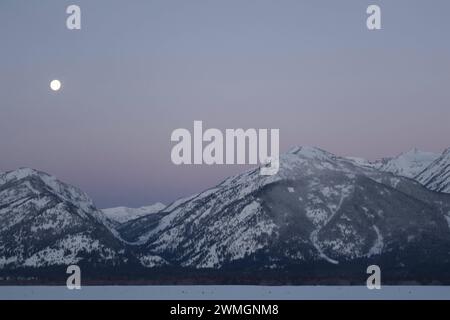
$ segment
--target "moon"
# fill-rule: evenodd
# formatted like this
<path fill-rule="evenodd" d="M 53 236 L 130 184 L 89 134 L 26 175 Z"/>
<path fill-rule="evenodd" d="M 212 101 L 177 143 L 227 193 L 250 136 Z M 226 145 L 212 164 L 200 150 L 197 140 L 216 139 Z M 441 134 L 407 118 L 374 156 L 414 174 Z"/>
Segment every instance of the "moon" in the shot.
<path fill-rule="evenodd" d="M 61 82 L 58 80 L 52 80 L 50 83 L 50 88 L 54 91 L 59 91 L 61 87 Z"/>

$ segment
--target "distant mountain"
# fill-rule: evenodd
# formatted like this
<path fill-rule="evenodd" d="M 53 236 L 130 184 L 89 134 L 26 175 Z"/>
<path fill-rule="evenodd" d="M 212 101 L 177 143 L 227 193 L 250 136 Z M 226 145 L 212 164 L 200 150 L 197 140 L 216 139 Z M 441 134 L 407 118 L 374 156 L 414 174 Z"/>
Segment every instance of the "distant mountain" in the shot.
<path fill-rule="evenodd" d="M 144 216 L 155 213 L 162 210 L 166 207 L 163 203 L 156 203 L 155 204 L 138 208 L 119 207 L 104 209 L 102 211 L 108 218 L 120 224 Z"/>
<path fill-rule="evenodd" d="M 415 177 L 440 156 L 441 155 L 435 153 L 422 151 L 416 148 L 414 148 L 407 152 L 401 154 L 393 158 L 386 158 L 381 160 L 374 163 L 374 166 L 380 170 L 398 175 L 404 176 L 409 178 L 413 178 Z"/>
<path fill-rule="evenodd" d="M 78 189 L 59 181 L 54 177 L 42 172 L 26 168 L 0 174 L 0 269 L 27 267 L 45 267 L 59 265 L 81 264 L 122 265 L 126 259 L 124 255 L 124 246 L 105 225 L 105 217 L 94 205 L 87 195 Z"/>
<path fill-rule="evenodd" d="M 238 266 L 240 271 L 281 270 L 297 265 L 294 269 L 306 275 L 305 266 L 313 266 L 314 276 L 338 278 L 343 268 L 350 273 L 349 264 L 355 265 L 364 261 L 384 261 L 387 268 L 399 273 L 411 271 L 428 264 L 439 267 L 450 264 L 450 196 L 429 191 L 415 181 L 368 167 L 356 165 L 348 159 L 339 157 L 317 148 L 299 147 L 280 158 L 280 171 L 275 176 L 260 176 L 258 168 L 230 178 L 215 187 L 190 197 L 176 201 L 160 212 L 125 223 L 118 230 L 123 238 L 135 244 L 142 254 L 158 255 L 170 264 L 184 267 L 233 269 Z M 448 277 L 450 272 L 446 271 L 434 277 Z"/>
<path fill-rule="evenodd" d="M 434 161 L 426 168 L 416 176 L 416 180 L 417 180 L 429 189 L 440 192 L 450 193 L 450 148 L 445 150 L 441 156 Z"/>
<path fill-rule="evenodd" d="M 372 162 L 366 159 L 359 157 L 351 157 L 349 156 L 344 158 L 349 161 L 350 161 L 356 165 L 366 167 L 374 168 L 378 167 L 378 162 Z"/>
<path fill-rule="evenodd" d="M 375 161 L 369 161 L 365 159 L 356 157 L 346 157 L 347 160 L 360 167 L 373 168 L 386 172 L 389 172 L 397 175 L 415 179 L 429 189 L 435 191 L 446 193 L 450 193 L 450 148 L 440 155 L 435 153 L 422 151 L 415 148 L 394 158 L 385 158 Z"/>

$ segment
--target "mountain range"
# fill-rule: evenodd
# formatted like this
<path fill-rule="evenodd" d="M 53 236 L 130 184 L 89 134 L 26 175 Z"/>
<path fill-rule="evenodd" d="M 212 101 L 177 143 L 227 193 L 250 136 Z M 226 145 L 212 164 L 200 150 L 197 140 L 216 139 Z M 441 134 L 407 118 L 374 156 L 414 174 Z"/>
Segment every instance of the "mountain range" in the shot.
<path fill-rule="evenodd" d="M 311 147 L 296 147 L 280 157 L 280 170 L 275 176 L 261 176 L 258 167 L 229 178 L 212 188 L 165 206 L 161 204 L 136 209 L 120 208 L 98 210 L 85 193 L 44 173 L 28 168 L 0 174 L 0 276 L 15 279 L 34 276 L 40 280 L 52 278 L 49 270 L 73 264 L 84 265 L 92 281 L 107 278 L 111 281 L 144 281 L 157 278 L 164 283 L 302 283 L 361 283 L 367 276 L 366 269 L 369 264 L 379 264 L 386 280 L 392 283 L 450 283 L 450 153 L 448 149 L 439 155 L 414 149 L 395 157 L 372 162 L 359 158 L 341 157 L 320 149 Z M 107 270 L 108 277 L 100 276 L 98 270 Z"/>

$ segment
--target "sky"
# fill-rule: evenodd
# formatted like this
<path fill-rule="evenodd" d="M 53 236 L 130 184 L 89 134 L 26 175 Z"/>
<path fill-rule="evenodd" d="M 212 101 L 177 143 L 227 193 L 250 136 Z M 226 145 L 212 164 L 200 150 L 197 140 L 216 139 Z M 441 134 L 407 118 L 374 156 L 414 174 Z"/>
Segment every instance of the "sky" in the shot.
<path fill-rule="evenodd" d="M 211 187 L 228 176 L 242 171 L 245 166 L 176 166 L 171 161 L 171 132 L 178 128 L 193 129 L 193 120 L 202 120 L 205 128 L 280 128 L 280 147 L 282 152 L 299 145 L 316 146 L 339 155 L 364 157 L 372 160 L 401 153 L 415 147 L 425 150 L 439 152 L 450 146 L 450 40 L 449 0 L 420 1 L 310 0 L 241 0 L 75 1 L 52 1 L 0 0 L 0 172 L 27 166 L 47 172 L 86 191 L 100 208 L 123 205 L 135 207 L 159 201 L 166 203 Z M 380 5 L 382 14 L 382 30 L 369 31 L 366 26 L 366 8 L 371 4 Z M 65 9 L 72 4 L 81 6 L 82 30 L 67 30 Z M 50 91 L 49 84 L 52 79 L 59 79 L 64 87 L 58 92 Z"/>

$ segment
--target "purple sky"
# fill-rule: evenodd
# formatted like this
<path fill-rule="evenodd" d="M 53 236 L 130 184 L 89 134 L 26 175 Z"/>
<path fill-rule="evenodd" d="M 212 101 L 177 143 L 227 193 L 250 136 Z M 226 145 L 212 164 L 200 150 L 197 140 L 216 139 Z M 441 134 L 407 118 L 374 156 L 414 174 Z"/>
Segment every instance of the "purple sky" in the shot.
<path fill-rule="evenodd" d="M 359 0 L 337 1 L 261 0 L 191 1 L 43 1 L 1 0 L 0 5 L 0 172 L 25 166 L 43 170 L 85 190 L 100 207 L 123 205 L 138 206 L 160 201 L 167 203 L 214 185 L 228 175 L 242 171 L 243 166 L 174 166 L 170 159 L 170 133 L 177 128 L 192 128 L 193 120 L 203 120 L 205 128 L 279 128 L 282 152 L 296 145 L 314 145 L 340 155 L 354 155 L 372 159 L 396 154 L 414 147 L 437 152 L 450 146 L 450 25 L 448 0 L 423 1 L 363 1 Z M 365 27 L 366 7 L 373 2 L 382 6 L 382 31 L 370 32 Z M 68 31 L 65 26 L 65 9 L 70 4 L 79 4 L 82 10 L 82 31 Z M 49 83 L 54 78 L 62 80 L 63 88 L 59 93 L 50 92 Z"/>

